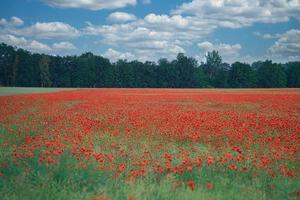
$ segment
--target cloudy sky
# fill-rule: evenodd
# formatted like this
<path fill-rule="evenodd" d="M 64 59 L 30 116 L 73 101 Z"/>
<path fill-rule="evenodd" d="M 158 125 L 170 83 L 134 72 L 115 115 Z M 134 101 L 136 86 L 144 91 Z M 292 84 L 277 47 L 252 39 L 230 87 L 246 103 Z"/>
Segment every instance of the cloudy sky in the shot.
<path fill-rule="evenodd" d="M 114 61 L 121 59 L 131 60 L 136 59 L 144 61 L 149 60 L 156 61 L 162 57 L 172 59 L 181 52 L 194 57 L 202 61 L 207 51 L 218 50 L 226 62 L 240 61 L 249 62 L 256 60 L 270 59 L 281 62 L 300 60 L 300 0 L 0 0 L 0 41 L 35 52 L 57 55 L 74 55 L 89 51 L 95 54 L 104 56 Z"/>

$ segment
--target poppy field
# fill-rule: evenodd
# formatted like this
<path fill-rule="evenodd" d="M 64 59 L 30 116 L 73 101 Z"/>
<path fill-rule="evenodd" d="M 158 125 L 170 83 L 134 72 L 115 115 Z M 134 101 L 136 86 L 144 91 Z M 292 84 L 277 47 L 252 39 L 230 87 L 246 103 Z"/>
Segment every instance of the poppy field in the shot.
<path fill-rule="evenodd" d="M 0 193 L 1 199 L 141 199 L 300 199 L 300 89 L 211 90 L 169 89 L 81 89 L 40 94 L 23 94 L 12 96 L 0 96 Z"/>

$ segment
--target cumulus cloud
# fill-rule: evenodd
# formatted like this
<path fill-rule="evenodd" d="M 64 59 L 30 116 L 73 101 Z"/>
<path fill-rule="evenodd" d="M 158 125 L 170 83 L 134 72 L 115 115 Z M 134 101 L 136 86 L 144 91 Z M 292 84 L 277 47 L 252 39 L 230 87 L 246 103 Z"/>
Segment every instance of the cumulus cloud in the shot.
<path fill-rule="evenodd" d="M 15 19 L 0 19 L 0 35 L 10 35 L 21 38 L 24 37 L 34 40 L 47 39 L 55 39 L 56 43 L 51 46 L 53 50 L 73 48 L 71 45 L 59 41 L 64 41 L 84 35 L 89 38 L 91 35 L 95 42 L 100 43 L 109 49 L 104 53 L 113 57 L 135 56 L 135 59 L 146 60 L 156 60 L 161 57 L 170 58 L 175 58 L 177 53 L 186 53 L 186 49 L 191 54 L 197 45 L 203 52 L 215 49 L 219 51 L 225 60 L 236 57 L 241 58 L 240 53 L 242 48 L 240 44 L 223 44 L 227 42 L 216 44 L 209 42 L 212 33 L 219 28 L 239 28 L 252 25 L 256 23 L 271 23 L 286 22 L 293 18 L 300 20 L 300 0 L 192 0 L 183 3 L 169 13 L 165 14 L 160 14 L 150 13 L 142 18 L 138 18 L 132 14 L 124 12 L 113 12 L 107 18 L 108 24 L 96 25 L 89 23 L 83 28 L 79 30 L 66 23 L 60 22 L 38 22 L 28 27 L 22 27 L 23 23 Z M 119 8 L 136 4 L 138 0 L 112 0 L 108 1 L 100 0 L 42 0 L 47 4 L 54 7 L 73 8 L 81 8 L 95 10 Z M 287 49 L 285 56 L 294 57 L 298 55 L 291 50 L 296 48 L 298 43 L 289 43 L 284 40 L 284 34 L 274 34 L 255 32 L 254 35 L 263 39 L 277 39 L 277 41 L 267 52 L 273 55 L 282 54 L 280 49 Z M 152 1 L 144 0 L 140 0 L 139 3 L 149 3 Z M 119 52 L 121 48 L 123 52 Z"/>
<path fill-rule="evenodd" d="M 28 40 L 23 37 L 17 37 L 12 35 L 6 34 L 4 35 L 0 35 L 0 42 L 3 42 L 7 44 L 21 48 L 22 48 L 35 52 L 46 52 L 46 53 L 51 51 L 51 48 L 47 45 L 42 43 L 35 40 Z"/>
<path fill-rule="evenodd" d="M 40 51 L 44 52 L 48 52 L 52 50 L 51 49 L 48 45 L 42 43 L 35 40 L 31 40 L 33 41 L 30 41 L 27 47 L 24 47 L 30 50 L 40 52 Z"/>
<path fill-rule="evenodd" d="M 240 44 L 235 44 L 233 45 L 221 43 L 219 44 L 214 44 L 210 42 L 207 41 L 196 44 L 198 45 L 198 46 L 202 51 L 204 53 L 210 52 L 214 50 L 218 51 L 225 61 L 229 62 L 233 61 L 238 58 L 240 54 L 240 49 L 241 51 L 242 47 Z"/>
<path fill-rule="evenodd" d="M 300 58 L 300 30 L 298 29 L 292 29 L 281 35 L 274 45 L 272 45 L 268 50 L 268 54 L 269 52 L 270 56 L 279 59 L 288 61 L 291 60 L 299 60 Z"/>
<path fill-rule="evenodd" d="M 158 15 L 151 13 L 140 19 L 131 22 L 108 25 L 94 25 L 89 22 L 82 32 L 85 34 L 98 36 L 101 43 L 108 45 L 114 48 L 120 47 L 124 48 L 128 51 L 133 52 L 140 60 L 156 60 L 161 57 L 170 58 L 174 58 L 179 53 L 186 53 L 185 48 L 191 46 L 212 31 L 211 26 L 207 26 L 206 22 L 199 22 L 193 21 L 189 17 L 185 17 L 178 15 L 171 16 L 167 15 Z"/>
<path fill-rule="evenodd" d="M 131 5 L 136 5 L 136 0 L 62 0 L 43 0 L 44 3 L 48 5 L 53 7 L 68 8 L 80 8 L 92 10 L 112 9 L 120 8 L 125 7 Z"/>
<path fill-rule="evenodd" d="M 80 35 L 80 31 L 73 27 L 68 24 L 61 22 L 38 22 L 33 25 L 29 27 L 16 31 L 16 34 L 43 39 L 49 39 L 53 38 L 60 39 L 74 38 L 79 36 Z"/>
<path fill-rule="evenodd" d="M 109 59 L 114 62 L 118 61 L 120 59 L 125 59 L 129 60 L 129 61 L 134 59 L 135 57 L 134 55 L 129 52 L 127 52 L 123 53 L 115 50 L 111 48 L 110 48 L 102 55 L 105 57 Z"/>
<path fill-rule="evenodd" d="M 10 23 L 14 26 L 20 26 L 24 24 L 23 20 L 19 18 L 14 16 L 14 17 L 11 18 Z"/>
<path fill-rule="evenodd" d="M 254 32 L 253 34 L 258 37 L 259 37 L 263 39 L 275 39 L 280 37 L 282 35 L 280 34 L 268 34 L 270 33 L 263 34 L 259 32 Z"/>
<path fill-rule="evenodd" d="M 131 23 L 122 24 L 104 25 L 97 26 L 89 23 L 85 30 L 85 34 L 96 35 L 101 37 L 101 43 L 111 46 L 115 48 L 120 47 L 124 48 L 133 53 L 137 56 L 137 59 L 146 60 L 156 60 L 160 57 L 164 57 L 168 58 L 175 57 L 177 53 L 182 52 L 184 53 L 186 51 L 180 46 L 184 43 L 180 43 L 179 41 L 182 36 L 174 29 L 173 31 L 161 30 L 158 28 L 152 27 L 143 20 L 139 20 Z M 171 29 L 173 27 L 168 27 Z"/>
<path fill-rule="evenodd" d="M 101 43 L 111 46 L 114 48 L 122 47 L 131 52 L 139 58 L 148 56 L 149 59 L 163 57 L 171 58 L 177 53 L 182 52 L 186 52 L 185 49 L 190 49 L 196 44 L 203 45 L 207 45 L 206 48 L 214 48 L 222 53 L 224 58 L 235 57 L 239 56 L 242 47 L 238 44 L 229 45 L 229 44 L 210 44 L 201 42 L 208 39 L 211 34 L 218 28 L 239 28 L 252 25 L 255 23 L 273 23 L 289 21 L 293 17 L 300 19 L 300 0 L 271 0 L 269 1 L 261 0 L 192 0 L 189 2 L 183 3 L 169 14 L 160 14 L 149 13 L 143 18 L 132 21 L 124 21 L 127 23 L 121 23 L 109 25 L 97 25 L 89 24 L 84 28 L 84 32 L 89 35 L 99 36 Z M 279 38 L 280 35 L 265 34 L 257 33 L 257 36 L 266 39 L 271 39 Z"/>
<path fill-rule="evenodd" d="M 175 26 L 178 28 L 184 28 L 188 26 L 189 25 L 189 21 L 188 19 L 183 17 L 180 15 L 169 16 L 167 15 L 157 15 L 152 13 L 150 14 L 149 14 L 144 18 L 146 22 L 150 24 L 161 25 L 166 25 Z"/>
<path fill-rule="evenodd" d="M 151 4 L 151 0 L 143 0 L 143 2 L 142 0 L 143 4 Z"/>
<path fill-rule="evenodd" d="M 74 38 L 80 36 L 80 31 L 73 27 L 68 24 L 61 22 L 50 22 L 44 23 L 38 22 L 28 27 L 23 27 L 24 21 L 17 17 L 11 17 L 11 19 L 7 20 L 3 18 L 0 21 L 0 41 L 7 44 L 28 50 L 33 52 L 52 53 L 58 52 L 59 53 L 64 53 L 64 51 L 75 50 L 76 48 L 72 43 L 64 41 L 58 42 L 64 39 Z M 48 46 L 48 45 L 39 41 L 39 39 L 54 39 L 59 41 L 55 42 L 52 46 Z"/>
<path fill-rule="evenodd" d="M 220 53 L 233 54 L 238 54 L 241 49 L 242 48 L 240 44 L 235 44 L 233 45 L 221 43 L 216 45 L 211 43 L 207 41 L 200 43 L 198 43 L 198 47 L 205 51 L 206 52 L 210 51 L 215 50 L 219 51 Z"/>
<path fill-rule="evenodd" d="M 3 42 L 4 42 L 10 45 L 17 46 L 22 46 L 26 44 L 27 42 L 27 40 L 23 37 L 16 37 L 12 35 L 6 34 L 4 35 L 0 35 L 0 41 Z"/>
<path fill-rule="evenodd" d="M 65 50 L 75 50 L 76 48 L 71 42 L 63 41 L 61 42 L 55 43 L 51 46 L 53 46 L 53 49 L 62 51 Z"/>
<path fill-rule="evenodd" d="M 3 18 L 1 18 L 0 21 L 0 26 L 5 26 L 7 24 L 7 20 Z"/>
<path fill-rule="evenodd" d="M 124 22 L 133 21 L 137 19 L 135 15 L 129 13 L 121 12 L 115 12 L 111 13 L 108 17 L 107 20 L 111 22 Z"/>
<path fill-rule="evenodd" d="M 48 45 L 43 43 L 36 40 L 31 40 L 27 39 L 24 37 L 17 37 L 13 35 L 7 34 L 3 35 L 0 35 L 0 41 L 9 45 L 28 50 L 32 52 L 41 53 L 48 53 L 52 54 L 56 53 L 65 54 L 65 53 L 76 49 L 76 48 L 72 43 L 65 41 L 52 44 L 52 46 L 48 46 Z"/>
<path fill-rule="evenodd" d="M 0 26 L 2 26 L 7 27 L 7 26 L 11 27 L 18 26 L 22 26 L 24 23 L 24 21 L 20 18 L 14 16 L 12 17 L 11 18 L 11 19 L 7 21 L 6 19 L 2 18 L 0 20 Z"/>
<path fill-rule="evenodd" d="M 183 14 L 193 16 L 195 20 L 211 21 L 211 23 L 219 27 L 238 28 L 251 25 L 258 22 L 268 23 L 287 22 L 292 16 L 300 20 L 300 1 L 298 0 L 231 0 L 192 0 L 191 2 L 185 3 L 181 5 L 176 9 L 172 11 L 172 14 Z"/>
<path fill-rule="evenodd" d="M 3 19 L 5 18 L 0 19 L 0 34 L 8 34 L 18 36 L 34 38 L 39 39 L 57 39 L 61 40 L 79 37 L 81 35 L 80 31 L 68 24 L 61 22 L 38 22 L 30 26 L 25 27 L 21 26 L 24 24 L 23 20 L 17 17 L 13 17 L 9 20 Z"/>

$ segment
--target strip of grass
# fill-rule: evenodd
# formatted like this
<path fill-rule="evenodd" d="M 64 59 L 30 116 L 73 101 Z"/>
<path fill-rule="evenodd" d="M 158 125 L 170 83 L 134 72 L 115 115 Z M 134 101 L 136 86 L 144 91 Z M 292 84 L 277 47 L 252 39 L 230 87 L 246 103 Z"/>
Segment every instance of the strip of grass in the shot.
<path fill-rule="evenodd" d="M 31 87 L 0 87 L 0 96 L 6 96 L 22 94 L 42 93 L 47 93 L 60 91 L 71 90 L 75 90 L 71 88 L 41 88 L 35 87 L 37 88 Z"/>

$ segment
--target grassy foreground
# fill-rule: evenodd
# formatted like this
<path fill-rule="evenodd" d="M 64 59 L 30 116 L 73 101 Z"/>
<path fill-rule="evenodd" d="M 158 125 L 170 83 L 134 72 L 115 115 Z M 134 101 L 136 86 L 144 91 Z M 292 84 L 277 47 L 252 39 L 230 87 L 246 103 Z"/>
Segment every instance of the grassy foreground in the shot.
<path fill-rule="evenodd" d="M 173 199 L 177 200 L 188 199 L 211 199 L 222 200 L 233 199 L 253 200 L 299 199 L 299 193 L 300 179 L 290 178 L 281 176 L 273 177 L 266 173 L 260 173 L 256 176 L 253 176 L 253 170 L 243 173 L 236 171 L 229 171 L 222 166 L 204 166 L 199 169 L 194 169 L 190 172 L 185 172 L 181 174 L 166 173 L 162 174 L 153 174 L 133 180 L 127 179 L 128 171 L 118 177 L 114 177 L 114 174 L 102 171 L 97 169 L 97 164 L 94 160 L 86 161 L 85 167 L 78 167 L 83 164 L 69 152 L 65 152 L 59 157 L 58 164 L 50 165 L 39 162 L 39 157 L 35 156 L 31 159 L 23 159 L 17 160 L 10 155 L 15 154 L 10 146 L 6 146 L 0 150 L 0 195 L 2 200 L 32 200 L 30 199 L 57 200 L 82 200 L 86 199 L 95 200 L 120 199 Z M 17 144 L 21 143 L 26 138 L 20 137 L 16 138 L 8 133 L 4 128 L 0 128 L 0 146 L 3 145 L 3 138 L 12 140 Z M 110 138 L 105 138 L 108 140 L 102 142 L 111 142 Z M 174 162 L 180 162 L 177 158 Z M 191 179 L 194 183 L 189 183 Z"/>
<path fill-rule="evenodd" d="M 186 186 L 176 187 L 176 180 L 184 179 L 184 175 L 177 177 L 165 177 L 158 181 L 155 177 L 149 177 L 131 182 L 120 179 L 116 180 L 112 180 L 108 175 L 97 172 L 92 169 L 75 169 L 69 164 L 75 161 L 70 158 L 65 158 L 64 162 L 58 166 L 49 167 L 37 164 L 37 162 L 33 161 L 27 164 L 29 168 L 22 168 L 12 165 L 7 166 L 11 169 L 6 169 L 5 175 L 9 175 L 11 179 L 0 178 L 1 193 L 1 199 L 5 200 L 20 199 L 71 199 L 69 200 L 81 199 L 176 199 L 180 200 L 185 199 L 246 199 L 252 200 L 265 199 L 299 199 L 299 195 L 294 192 L 299 184 L 292 181 L 286 180 L 280 178 L 272 179 L 268 176 L 253 178 L 245 176 L 236 176 L 236 174 L 216 174 L 212 177 L 208 170 L 204 170 L 198 175 L 202 177 L 196 181 L 197 188 L 193 191 Z M 207 182 L 208 179 L 213 181 L 215 184 L 212 189 L 208 189 Z M 276 190 L 272 189 L 276 187 Z"/>

